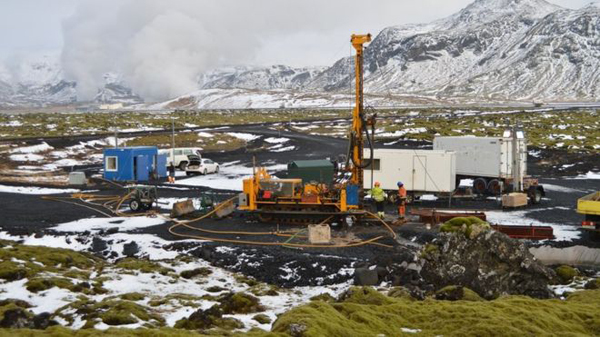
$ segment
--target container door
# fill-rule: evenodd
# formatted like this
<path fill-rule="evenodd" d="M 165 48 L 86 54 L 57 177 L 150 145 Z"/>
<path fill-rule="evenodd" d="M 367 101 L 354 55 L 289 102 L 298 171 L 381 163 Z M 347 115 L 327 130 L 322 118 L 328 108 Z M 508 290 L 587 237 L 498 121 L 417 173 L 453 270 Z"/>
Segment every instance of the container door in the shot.
<path fill-rule="evenodd" d="M 167 156 L 164 154 L 159 154 L 157 157 L 157 166 L 156 168 L 159 179 L 167 176 L 166 171 L 167 173 Z"/>
<path fill-rule="evenodd" d="M 136 180 L 139 181 L 147 181 L 149 180 L 149 176 L 151 164 L 149 160 L 149 156 L 139 155 L 136 158 Z"/>
<path fill-rule="evenodd" d="M 427 191 L 426 185 L 427 173 L 427 157 L 423 156 L 415 155 L 413 158 L 413 170 L 412 179 L 413 185 L 411 190 L 416 191 Z"/>

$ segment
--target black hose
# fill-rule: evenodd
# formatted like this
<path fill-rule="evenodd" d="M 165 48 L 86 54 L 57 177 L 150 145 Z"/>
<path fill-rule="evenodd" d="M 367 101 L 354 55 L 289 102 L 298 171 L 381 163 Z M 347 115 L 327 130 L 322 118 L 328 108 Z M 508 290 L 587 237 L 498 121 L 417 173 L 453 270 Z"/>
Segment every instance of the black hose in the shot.
<path fill-rule="evenodd" d="M 369 133 L 367 128 L 366 123 L 363 118 L 363 130 L 366 136 L 370 151 L 370 159 L 367 161 L 363 161 L 363 163 L 356 163 L 355 158 L 352 156 L 351 158 L 352 162 L 355 166 L 363 169 L 369 166 L 373 162 L 374 152 L 374 148 L 373 144 L 372 137 L 374 137 L 374 127 L 373 130 L 373 135 L 369 137 Z M 352 145 L 349 147 L 353 149 L 356 136 L 351 134 L 351 138 L 350 143 Z"/>

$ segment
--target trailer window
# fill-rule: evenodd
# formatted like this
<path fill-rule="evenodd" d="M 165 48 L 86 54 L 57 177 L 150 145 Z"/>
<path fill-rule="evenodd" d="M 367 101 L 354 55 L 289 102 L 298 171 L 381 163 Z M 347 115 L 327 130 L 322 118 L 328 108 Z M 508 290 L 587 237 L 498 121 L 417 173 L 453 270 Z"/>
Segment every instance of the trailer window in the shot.
<path fill-rule="evenodd" d="M 106 171 L 113 171 L 113 172 L 118 170 L 118 161 L 116 156 L 107 156 L 106 159 Z"/>
<path fill-rule="evenodd" d="M 367 170 L 371 170 L 371 165 L 372 166 L 374 171 L 379 171 L 380 169 L 380 159 L 373 159 L 372 165 L 371 164 L 371 163 L 364 169 Z M 364 159 L 367 160 L 369 159 Z"/>

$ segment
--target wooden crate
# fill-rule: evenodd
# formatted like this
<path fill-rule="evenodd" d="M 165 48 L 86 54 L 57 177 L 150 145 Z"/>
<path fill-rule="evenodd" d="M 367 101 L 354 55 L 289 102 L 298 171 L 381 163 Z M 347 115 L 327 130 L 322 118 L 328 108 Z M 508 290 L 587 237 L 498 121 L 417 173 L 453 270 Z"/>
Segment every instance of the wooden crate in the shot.
<path fill-rule="evenodd" d="M 326 224 L 320 225 L 308 225 L 308 237 L 310 244 L 325 244 L 330 243 L 331 239 L 331 231 L 330 226 Z"/>
<path fill-rule="evenodd" d="M 510 194 L 502 196 L 502 206 L 505 207 L 509 208 L 520 207 L 526 206 L 528 203 L 528 198 L 527 194 L 523 193 L 510 193 Z"/>

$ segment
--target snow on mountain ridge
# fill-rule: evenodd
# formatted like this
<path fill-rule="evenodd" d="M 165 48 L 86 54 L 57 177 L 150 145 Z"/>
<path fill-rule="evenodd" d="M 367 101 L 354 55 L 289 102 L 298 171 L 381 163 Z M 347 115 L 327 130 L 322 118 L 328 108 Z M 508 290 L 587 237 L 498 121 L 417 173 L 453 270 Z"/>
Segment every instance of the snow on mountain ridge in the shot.
<path fill-rule="evenodd" d="M 421 98 L 428 100 L 434 98 L 445 101 L 585 100 L 595 100 L 599 96 L 600 64 L 600 8 L 596 2 L 577 10 L 565 9 L 542 0 L 477 0 L 455 14 L 426 24 L 408 24 L 384 28 L 367 47 L 365 54 L 365 92 L 372 95 Z M 340 98 L 352 94 L 354 79 L 354 57 L 343 57 L 329 67 L 314 67 L 294 68 L 283 65 L 263 66 L 241 66 L 217 69 L 199 75 L 197 81 L 199 90 L 155 106 L 171 107 L 228 107 L 232 108 L 300 106 L 303 101 L 308 105 L 335 106 L 341 102 Z M 115 72 L 105 76 L 105 86 L 99 90 L 96 100 L 101 102 L 122 101 L 128 103 L 136 103 L 141 101 Z M 9 82 L 10 87 L 2 84 L 2 73 L 0 69 L 0 103 L 6 95 L 26 100 L 23 91 L 15 96 L 14 91 L 21 87 Z M 55 98 L 76 97 L 74 83 L 64 81 L 63 86 L 55 87 Z M 53 82 L 51 67 L 42 66 L 35 69 L 40 74 L 39 78 Z M 47 88 L 34 95 L 42 100 Z M 63 94 L 56 93 L 59 88 L 65 89 Z M 330 102 L 325 102 L 326 97 L 332 97 Z M 49 102 L 54 96 L 47 94 Z"/>

